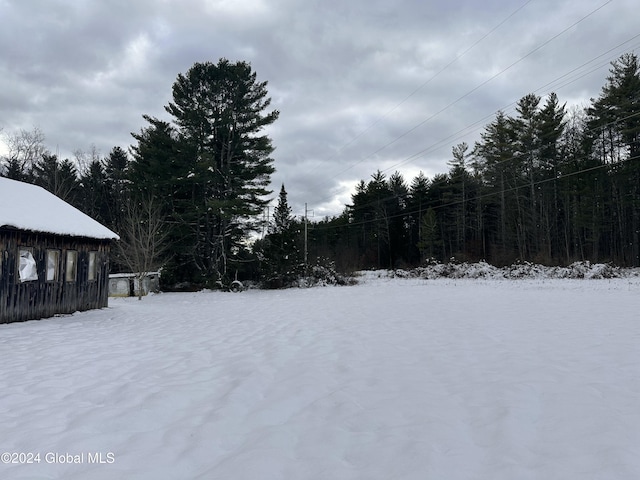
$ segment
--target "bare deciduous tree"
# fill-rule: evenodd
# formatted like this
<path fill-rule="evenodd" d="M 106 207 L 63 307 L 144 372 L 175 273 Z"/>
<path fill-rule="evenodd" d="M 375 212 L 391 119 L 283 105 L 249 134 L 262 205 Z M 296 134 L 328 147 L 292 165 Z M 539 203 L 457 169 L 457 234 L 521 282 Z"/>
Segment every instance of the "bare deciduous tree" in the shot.
<path fill-rule="evenodd" d="M 45 139 L 45 135 L 38 127 L 34 127 L 31 131 L 23 129 L 21 129 L 16 133 L 6 135 L 6 142 L 9 152 L 7 158 L 11 161 L 19 165 L 21 169 L 25 172 L 31 168 L 33 163 L 41 159 L 43 154 L 48 152 L 44 144 Z"/>
<path fill-rule="evenodd" d="M 117 253 L 123 263 L 129 267 L 138 283 L 138 300 L 142 298 L 143 280 L 149 273 L 158 270 L 168 249 L 167 237 L 168 233 L 159 202 L 155 201 L 153 197 L 149 196 L 135 201 L 126 202 L 118 244 Z"/>
<path fill-rule="evenodd" d="M 91 166 L 94 162 L 100 162 L 101 160 L 100 152 L 94 144 L 91 144 L 88 150 L 84 150 L 79 148 L 73 151 L 74 159 L 79 175 L 82 176 L 86 175 L 88 173 Z"/>

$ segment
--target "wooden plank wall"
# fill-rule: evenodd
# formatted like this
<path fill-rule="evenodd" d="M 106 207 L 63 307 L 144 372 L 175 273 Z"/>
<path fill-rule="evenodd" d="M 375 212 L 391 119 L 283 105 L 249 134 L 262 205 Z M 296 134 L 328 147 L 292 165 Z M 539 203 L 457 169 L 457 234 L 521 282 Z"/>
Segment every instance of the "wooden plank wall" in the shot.
<path fill-rule="evenodd" d="M 110 242 L 101 240 L 40 234 L 10 229 L 0 229 L 0 323 L 8 323 L 49 317 L 59 314 L 65 314 L 97 308 L 107 307 L 108 302 L 108 279 L 109 267 L 108 262 Z M 38 281 L 19 282 L 19 249 L 29 247 L 37 264 Z M 66 254 L 68 250 L 78 251 L 76 282 L 67 282 L 65 278 Z M 58 277 L 56 281 L 47 281 L 47 253 L 48 249 L 59 250 Z M 96 280 L 88 281 L 89 263 L 89 254 L 97 251 L 97 271 Z"/>

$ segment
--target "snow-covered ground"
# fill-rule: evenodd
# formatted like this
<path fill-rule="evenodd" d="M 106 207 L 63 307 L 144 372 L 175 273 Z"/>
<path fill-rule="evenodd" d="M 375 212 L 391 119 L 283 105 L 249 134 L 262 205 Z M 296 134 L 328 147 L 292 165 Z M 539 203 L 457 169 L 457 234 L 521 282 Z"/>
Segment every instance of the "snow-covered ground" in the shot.
<path fill-rule="evenodd" d="M 597 479 L 636 480 L 640 477 L 640 277 L 592 280 L 550 279 L 519 280 L 392 278 L 373 272 L 359 286 L 240 292 L 160 293 L 144 299 L 114 299 L 107 309 L 40 321 L 0 326 L 0 446 L 2 479 L 364 479 L 505 480 Z M 16 464 L 5 460 L 36 460 L 40 463 Z"/>

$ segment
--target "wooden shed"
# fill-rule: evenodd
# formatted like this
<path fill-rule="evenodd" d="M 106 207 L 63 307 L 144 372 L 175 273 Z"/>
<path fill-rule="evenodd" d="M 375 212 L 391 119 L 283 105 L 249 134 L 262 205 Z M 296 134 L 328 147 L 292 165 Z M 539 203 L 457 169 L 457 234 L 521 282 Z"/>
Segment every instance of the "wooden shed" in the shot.
<path fill-rule="evenodd" d="M 108 306 L 109 254 L 111 242 L 118 239 L 118 235 L 83 213 L 41 187 L 0 177 L 0 324 L 48 317 Z"/>
<path fill-rule="evenodd" d="M 160 292 L 159 284 L 160 276 L 160 272 L 148 272 L 143 277 L 141 282 L 139 274 L 127 273 L 118 273 L 109 275 L 109 296 L 114 297 L 145 296 L 152 292 Z"/>

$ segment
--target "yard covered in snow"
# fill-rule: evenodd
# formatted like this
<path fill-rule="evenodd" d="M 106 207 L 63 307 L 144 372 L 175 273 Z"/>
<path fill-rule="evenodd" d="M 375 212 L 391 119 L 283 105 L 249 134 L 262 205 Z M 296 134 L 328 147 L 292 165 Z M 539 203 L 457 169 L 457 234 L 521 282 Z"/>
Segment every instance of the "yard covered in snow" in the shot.
<path fill-rule="evenodd" d="M 392 278 L 376 273 L 365 276 L 360 285 L 273 291 L 165 293 L 143 299 L 111 299 L 108 309 L 0 327 L 0 452 L 39 454 L 39 463 L 20 464 L 4 462 L 27 458 L 2 455 L 1 479 L 384 479 L 595 479 L 638 480 L 640 470 L 640 277 L 591 280 L 553 279 L 520 280 Z"/>

